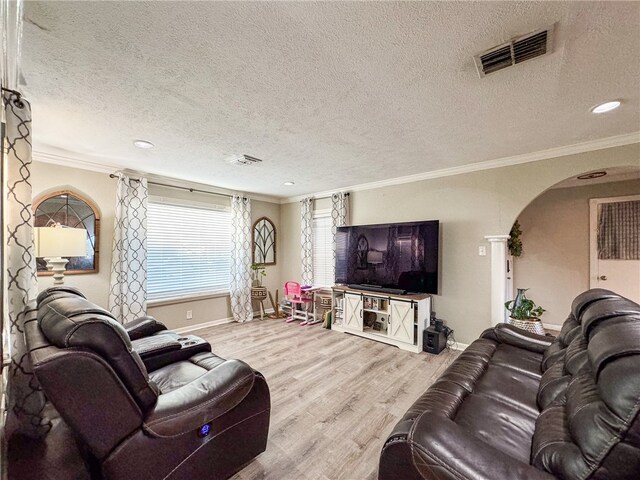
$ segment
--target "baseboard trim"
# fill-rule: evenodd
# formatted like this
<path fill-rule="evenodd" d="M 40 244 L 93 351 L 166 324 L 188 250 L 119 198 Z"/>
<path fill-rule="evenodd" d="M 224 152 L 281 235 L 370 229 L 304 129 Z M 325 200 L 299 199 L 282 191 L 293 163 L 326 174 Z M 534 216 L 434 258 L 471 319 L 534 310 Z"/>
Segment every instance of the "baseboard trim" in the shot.
<path fill-rule="evenodd" d="M 557 331 L 561 330 L 562 326 L 562 324 L 558 324 L 542 323 L 542 324 L 544 328 L 552 330 Z"/>
<path fill-rule="evenodd" d="M 188 333 L 194 331 L 224 324 L 233 323 L 234 321 L 233 317 L 229 317 L 206 322 L 200 323 L 172 330 L 179 334 Z M 274 313 L 273 308 L 265 309 L 265 314 L 269 314 Z M 260 313 L 254 311 L 254 318 L 259 317 Z"/>
<path fill-rule="evenodd" d="M 467 344 L 459 342 L 455 342 L 453 346 L 450 348 L 453 350 L 462 351 L 469 347 L 469 344 Z"/>
<path fill-rule="evenodd" d="M 211 327 L 231 323 L 234 321 L 233 317 L 224 318 L 215 320 L 196 324 L 180 328 L 174 330 L 176 333 L 181 334 L 190 332 Z"/>

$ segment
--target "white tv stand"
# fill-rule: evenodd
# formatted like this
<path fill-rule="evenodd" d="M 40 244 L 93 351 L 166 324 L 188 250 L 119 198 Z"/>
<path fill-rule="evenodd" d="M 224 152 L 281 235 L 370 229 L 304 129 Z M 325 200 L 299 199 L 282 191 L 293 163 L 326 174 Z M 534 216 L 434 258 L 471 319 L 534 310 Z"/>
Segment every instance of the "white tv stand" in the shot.
<path fill-rule="evenodd" d="M 345 286 L 335 286 L 332 290 L 332 330 L 353 334 L 399 347 L 401 349 L 417 353 L 423 350 L 422 332 L 428 324 L 431 313 L 431 296 L 427 294 L 407 295 L 399 295 L 353 289 Z"/>

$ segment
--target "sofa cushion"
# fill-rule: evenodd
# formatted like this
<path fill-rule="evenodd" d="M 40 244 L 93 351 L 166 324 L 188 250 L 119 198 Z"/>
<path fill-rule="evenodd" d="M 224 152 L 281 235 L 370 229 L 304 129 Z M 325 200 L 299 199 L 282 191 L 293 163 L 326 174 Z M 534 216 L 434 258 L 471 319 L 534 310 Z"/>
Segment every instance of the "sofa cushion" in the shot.
<path fill-rule="evenodd" d="M 531 450 L 531 442 L 537 416 L 516 405 L 510 405 L 504 402 L 498 402 L 493 398 L 478 394 L 474 394 L 467 397 L 459 409 L 454 420 L 456 424 L 462 427 L 472 435 L 517 460 L 528 463 Z"/>
<path fill-rule="evenodd" d="M 38 307 L 43 306 L 47 303 L 54 300 L 61 298 L 73 297 L 77 297 L 86 298 L 77 288 L 64 285 L 59 286 L 54 286 L 44 290 L 37 295 L 36 302 Z"/>
<path fill-rule="evenodd" d="M 470 393 L 472 392 L 478 379 L 483 375 L 487 368 L 492 356 L 495 352 L 497 346 L 495 342 L 484 339 L 478 339 L 471 344 L 466 350 L 459 355 L 455 362 L 450 365 L 439 379 L 449 381 L 458 385 Z"/>
<path fill-rule="evenodd" d="M 110 313 L 91 303 L 81 296 L 74 295 L 40 303 L 38 310 L 38 323 L 44 335 L 51 344 L 59 348 L 68 348 L 73 347 L 91 350 L 99 355 L 110 365 L 123 382 L 144 413 L 157 401 L 157 389 L 149 380 L 146 370 L 138 354 L 134 350 L 124 327 L 114 320 Z"/>
<path fill-rule="evenodd" d="M 539 382 L 539 378 L 515 369 L 511 368 L 491 362 L 486 372 L 477 383 L 474 390 L 474 395 L 482 395 L 492 399 L 497 403 L 501 403 L 505 405 L 514 407 L 534 419 L 539 415 L 540 411 L 536 402 L 536 394 L 538 390 Z"/>
<path fill-rule="evenodd" d="M 564 361 L 561 361 L 554 364 L 543 373 L 537 395 L 537 403 L 540 410 L 543 410 L 549 406 L 558 396 L 564 393 L 571 378 L 571 375 L 566 372 Z"/>
<path fill-rule="evenodd" d="M 562 478 L 575 479 L 598 478 L 610 478 L 611 472 L 615 472 L 615 478 L 636 478 L 640 467 L 640 318 L 634 314 L 612 317 L 599 309 L 604 300 L 583 310 L 583 321 L 592 322 L 566 349 L 566 367 L 561 373 L 559 365 L 546 371 L 537 397 L 544 409 L 537 421 L 533 441 L 531 461 L 534 465 Z M 548 404 L 549 392 L 553 382 L 564 382 L 555 389 L 556 398 Z M 609 308 L 618 313 L 620 302 L 607 302 Z M 570 378 L 565 382 L 563 374 Z"/>
<path fill-rule="evenodd" d="M 542 374 L 541 368 L 542 354 L 535 352 L 523 349 L 507 344 L 499 344 L 491 360 L 491 364 L 500 365 L 517 371 L 523 374 L 529 375 L 539 380 Z"/>
<path fill-rule="evenodd" d="M 581 332 L 581 327 L 572 312 L 564 323 L 559 334 L 556 338 L 551 346 L 544 352 L 541 366 L 541 370 L 544 372 L 558 361 L 564 358 L 564 352 L 567 347 Z"/>
<path fill-rule="evenodd" d="M 621 296 L 609 290 L 597 288 L 588 290 L 577 296 L 573 301 L 571 307 L 571 312 L 579 323 L 581 323 L 581 317 L 584 310 L 586 308 L 593 303 L 608 298 L 619 298 Z"/>
<path fill-rule="evenodd" d="M 155 383 L 163 394 L 170 392 L 193 381 L 224 362 L 226 360 L 208 352 L 198 354 L 193 356 L 187 360 L 169 364 L 154 371 L 149 374 L 150 379 Z"/>
<path fill-rule="evenodd" d="M 638 316 L 640 311 L 640 305 L 625 298 L 620 297 L 618 298 L 607 298 L 593 303 L 584 309 L 582 317 L 582 331 L 585 337 L 588 339 L 603 319 L 604 320 L 615 317 L 628 316 Z"/>

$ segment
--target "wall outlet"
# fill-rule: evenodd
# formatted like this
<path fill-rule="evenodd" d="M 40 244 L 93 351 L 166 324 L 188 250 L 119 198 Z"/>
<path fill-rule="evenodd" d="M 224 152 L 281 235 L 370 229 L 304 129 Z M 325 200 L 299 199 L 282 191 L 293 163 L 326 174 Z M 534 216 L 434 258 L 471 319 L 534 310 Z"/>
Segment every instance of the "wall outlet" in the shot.
<path fill-rule="evenodd" d="M 486 246 L 479 246 L 478 251 L 478 255 L 481 256 L 486 256 L 487 253 Z"/>
<path fill-rule="evenodd" d="M 187 312 L 186 310 L 186 319 L 191 319 L 193 318 L 193 314 L 192 310 L 188 310 Z"/>

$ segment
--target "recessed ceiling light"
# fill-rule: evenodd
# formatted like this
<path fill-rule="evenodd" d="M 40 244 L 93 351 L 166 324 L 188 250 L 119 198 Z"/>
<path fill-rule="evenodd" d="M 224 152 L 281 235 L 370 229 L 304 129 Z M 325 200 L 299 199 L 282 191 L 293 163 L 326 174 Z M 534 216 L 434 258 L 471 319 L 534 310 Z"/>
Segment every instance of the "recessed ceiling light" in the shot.
<path fill-rule="evenodd" d="M 621 102 L 616 100 L 617 101 L 611 101 L 600 104 L 596 106 L 591 109 L 591 112 L 596 114 L 605 113 L 613 110 L 617 108 L 621 105 Z"/>
<path fill-rule="evenodd" d="M 287 186 L 291 186 L 295 185 L 295 182 L 291 181 L 288 181 L 284 182 L 284 185 Z"/>
<path fill-rule="evenodd" d="M 154 144 L 148 141 L 144 140 L 136 140 L 132 143 L 138 148 L 145 149 L 150 149 L 154 147 Z"/>
<path fill-rule="evenodd" d="M 608 173 L 605 171 L 596 171 L 598 172 L 593 172 L 581 175 L 577 177 L 577 179 L 582 180 L 586 180 L 598 178 L 605 176 Z"/>

